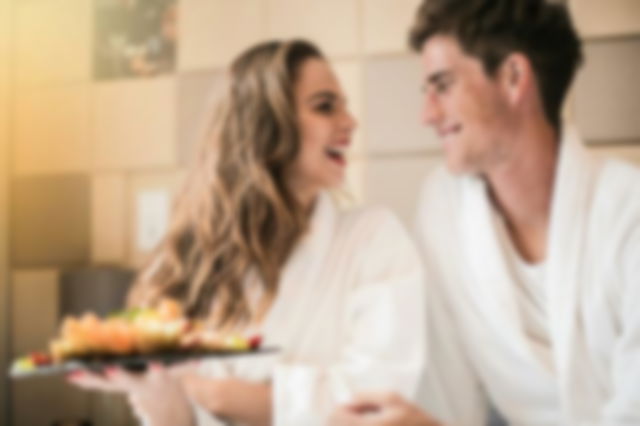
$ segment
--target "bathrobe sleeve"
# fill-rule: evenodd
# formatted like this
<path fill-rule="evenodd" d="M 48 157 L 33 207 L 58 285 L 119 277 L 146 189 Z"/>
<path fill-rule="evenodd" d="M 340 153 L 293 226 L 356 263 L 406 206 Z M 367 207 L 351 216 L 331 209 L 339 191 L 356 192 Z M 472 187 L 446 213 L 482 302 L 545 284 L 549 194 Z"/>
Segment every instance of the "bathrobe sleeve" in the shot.
<path fill-rule="evenodd" d="M 628 243 L 624 245 L 621 251 L 621 263 L 619 267 L 622 283 L 619 300 L 621 304 L 620 319 L 621 334 L 613 350 L 612 372 L 612 381 L 613 391 L 611 397 L 605 406 L 603 425 L 635 425 L 640 424 L 640 311 L 638 303 L 640 299 L 640 226 L 637 226 L 634 233 L 630 237 Z"/>
<path fill-rule="evenodd" d="M 424 349 L 423 276 L 421 263 L 413 245 L 399 221 L 386 210 L 372 210 L 349 226 L 355 240 L 349 255 L 356 264 L 353 279 L 345 278 L 345 284 L 350 286 L 343 301 L 335 301 L 344 305 L 341 322 L 343 330 L 335 330 L 343 336 L 338 358 L 331 365 L 313 365 L 301 363 L 278 364 L 273 377 L 273 419 L 275 425 L 323 425 L 337 404 L 346 403 L 357 393 L 363 391 L 394 391 L 414 401 L 424 362 Z"/>
<path fill-rule="evenodd" d="M 484 426 L 489 416 L 489 405 L 488 398 L 469 357 L 472 351 L 466 350 L 453 310 L 450 293 L 453 287 L 445 272 L 450 258 L 455 262 L 459 261 L 453 242 L 457 240 L 456 229 L 458 208 L 454 202 L 458 189 L 448 177 L 443 168 L 439 168 L 428 177 L 423 184 L 416 214 L 415 226 L 419 251 L 425 265 L 427 336 L 427 361 L 419 398 L 422 407 L 432 416 L 447 425 L 466 426 Z"/>

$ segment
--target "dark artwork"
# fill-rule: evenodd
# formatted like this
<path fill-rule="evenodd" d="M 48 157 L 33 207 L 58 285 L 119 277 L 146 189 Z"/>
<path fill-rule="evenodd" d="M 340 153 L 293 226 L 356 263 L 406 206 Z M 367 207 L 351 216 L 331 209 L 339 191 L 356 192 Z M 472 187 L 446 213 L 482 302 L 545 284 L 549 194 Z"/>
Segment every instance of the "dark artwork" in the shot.
<path fill-rule="evenodd" d="M 176 0 L 96 0 L 95 21 L 94 76 L 100 80 L 133 77 L 145 77 L 172 72 L 175 68 L 177 36 L 177 7 Z"/>

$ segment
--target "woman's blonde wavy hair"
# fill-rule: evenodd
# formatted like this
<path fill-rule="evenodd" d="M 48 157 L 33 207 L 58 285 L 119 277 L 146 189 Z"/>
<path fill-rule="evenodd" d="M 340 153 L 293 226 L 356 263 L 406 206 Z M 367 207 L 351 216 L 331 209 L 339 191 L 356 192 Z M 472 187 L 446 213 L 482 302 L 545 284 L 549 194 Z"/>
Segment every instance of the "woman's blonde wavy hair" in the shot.
<path fill-rule="evenodd" d="M 135 306 L 154 306 L 162 297 L 173 297 L 182 301 L 189 316 L 212 320 L 219 327 L 236 327 L 261 318 L 276 296 L 281 268 L 308 226 L 308 215 L 287 186 L 285 178 L 300 149 L 300 134 L 297 122 L 294 88 L 302 64 L 310 58 L 324 58 L 318 48 L 306 41 L 294 40 L 286 42 L 272 41 L 256 45 L 239 56 L 231 65 L 229 83 L 200 151 L 198 161 L 178 199 L 168 233 L 148 264 L 139 274 L 130 294 L 129 303 Z M 244 284 L 248 271 L 256 272 L 263 286 L 260 307 L 255 309 L 248 300 Z"/>

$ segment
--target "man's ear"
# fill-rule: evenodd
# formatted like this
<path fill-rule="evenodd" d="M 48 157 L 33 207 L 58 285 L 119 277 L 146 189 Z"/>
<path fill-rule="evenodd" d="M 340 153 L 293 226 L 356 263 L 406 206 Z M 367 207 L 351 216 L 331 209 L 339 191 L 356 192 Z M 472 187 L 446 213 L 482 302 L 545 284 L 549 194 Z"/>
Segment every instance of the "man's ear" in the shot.
<path fill-rule="evenodd" d="M 498 76 L 501 88 L 509 101 L 514 105 L 521 103 L 531 89 L 534 79 L 533 69 L 529 60 L 526 56 L 520 53 L 512 53 L 506 57 L 499 67 Z"/>

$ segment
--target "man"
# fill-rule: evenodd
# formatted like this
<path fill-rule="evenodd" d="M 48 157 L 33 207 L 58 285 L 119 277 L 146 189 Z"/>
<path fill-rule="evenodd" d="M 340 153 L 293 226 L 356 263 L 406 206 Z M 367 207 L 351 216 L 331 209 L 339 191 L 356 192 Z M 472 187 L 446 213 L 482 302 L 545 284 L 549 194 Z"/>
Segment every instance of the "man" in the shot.
<path fill-rule="evenodd" d="M 640 288 L 640 171 L 620 162 L 596 160 L 586 153 L 575 130 L 561 120 L 562 105 L 581 58 L 581 46 L 564 5 L 542 0 L 425 0 L 419 9 L 410 38 L 412 47 L 420 52 L 424 69 L 424 120 L 436 130 L 443 142 L 448 171 L 440 169 L 426 181 L 421 193 L 418 215 L 419 238 L 429 274 L 430 358 L 425 383 L 424 412 L 395 395 L 363 395 L 334 415 L 337 425 L 436 425 L 439 421 L 454 425 L 485 424 L 489 400 L 512 425 L 640 425 Z"/>

